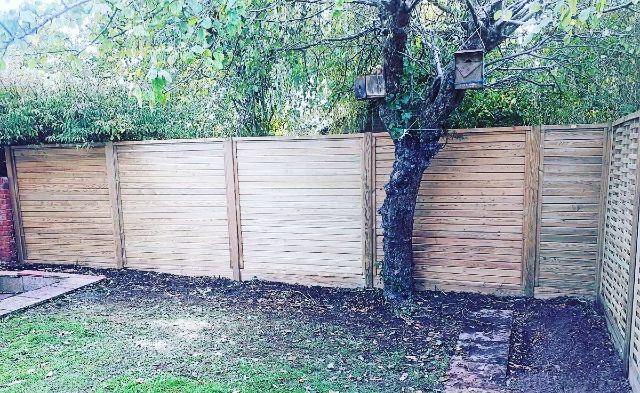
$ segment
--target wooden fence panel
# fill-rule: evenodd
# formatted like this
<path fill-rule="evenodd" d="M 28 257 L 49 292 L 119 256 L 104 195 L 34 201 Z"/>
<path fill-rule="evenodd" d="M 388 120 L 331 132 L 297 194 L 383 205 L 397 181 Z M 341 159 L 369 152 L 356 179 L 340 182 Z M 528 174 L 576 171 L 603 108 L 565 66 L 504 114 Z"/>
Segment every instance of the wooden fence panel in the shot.
<path fill-rule="evenodd" d="M 304 139 L 240 139 L 236 141 L 243 256 L 242 279 L 256 278 L 283 282 L 340 286 L 364 286 L 363 248 L 365 229 L 363 225 L 363 171 L 362 134 L 348 137 Z"/>
<path fill-rule="evenodd" d="M 455 133 L 462 139 L 451 138 L 444 149 L 434 159 L 424 175 L 417 201 L 414 224 L 414 261 L 416 284 L 423 289 L 465 290 L 498 293 L 522 293 L 522 286 L 525 167 L 525 148 L 526 134 L 530 127 L 459 130 Z M 394 145 L 387 135 L 376 135 L 376 205 L 380 207 L 384 199 L 384 188 L 390 173 L 394 155 Z M 381 219 L 377 216 L 377 262 L 383 260 Z"/>
<path fill-rule="evenodd" d="M 617 143 L 627 140 L 619 138 L 623 135 L 628 135 L 631 140 L 635 142 L 635 146 L 624 146 L 621 150 L 612 154 L 619 154 L 629 148 L 629 153 L 624 157 L 636 166 L 627 167 L 632 172 L 626 174 L 626 178 L 631 180 L 635 174 L 635 192 L 620 196 L 628 203 L 632 203 L 633 209 L 629 216 L 625 217 L 626 221 L 631 221 L 630 237 L 615 237 L 605 238 L 605 244 L 611 248 L 615 245 L 618 251 L 629 257 L 629 268 L 626 275 L 618 279 L 627 282 L 629 286 L 626 296 L 628 303 L 624 312 L 626 319 L 626 329 L 624 336 L 623 359 L 628 363 L 629 379 L 634 392 L 640 392 L 640 270 L 640 255 L 638 251 L 640 240 L 638 233 L 640 200 L 640 171 L 637 167 L 637 160 L 640 149 L 637 145 L 640 141 L 640 111 L 615 122 L 612 127 L 614 137 L 612 147 L 614 151 L 619 147 Z M 607 274 L 607 281 L 611 282 L 610 273 L 606 273 L 611 263 L 607 263 L 607 269 L 603 263 L 602 300 L 605 304 L 610 303 L 604 295 L 605 290 L 609 293 L 611 286 L 608 282 L 606 287 L 603 274 Z M 611 176 L 620 176 L 619 166 L 612 162 Z M 607 215 L 607 221 L 619 220 L 612 210 L 612 215 Z M 618 327 L 619 323 L 609 323 L 610 329 L 615 331 Z M 627 187 L 633 187 L 630 182 Z M 610 311 L 607 316 L 612 317 Z M 613 298 L 609 294 L 608 299 Z M 631 207 L 626 205 L 627 210 Z M 614 232 L 609 233 L 615 236 Z"/>
<path fill-rule="evenodd" d="M 636 238 L 634 232 L 637 232 L 638 186 L 638 152 L 639 130 L 636 121 L 614 125 L 612 131 L 607 200 L 601 268 L 600 300 L 603 305 L 615 346 L 623 355 L 628 352 L 628 343 L 627 334 L 631 316 L 629 295 L 633 293 L 633 282 Z"/>
<path fill-rule="evenodd" d="M 115 145 L 117 159 L 126 265 L 127 267 L 188 275 L 200 275 L 232 277 L 234 272 L 230 266 L 230 252 L 223 141 L 203 142 L 185 141 L 180 143 L 121 143 Z"/>
<path fill-rule="evenodd" d="M 115 254 L 114 234 L 104 147 L 88 148 L 13 148 L 13 155 L 15 159 L 16 177 L 24 240 L 25 261 L 30 262 L 72 264 L 101 267 L 116 267 Z"/>
<path fill-rule="evenodd" d="M 294 138 L 240 138 L 230 141 L 202 140 L 123 142 L 92 149 L 58 147 L 9 149 L 16 200 L 25 228 L 20 227 L 27 261 L 94 264 L 100 266 L 121 266 L 193 275 L 210 275 L 241 279 L 258 278 L 285 282 L 342 286 L 369 286 L 380 283 L 379 264 L 383 259 L 382 231 L 376 210 L 382 203 L 394 156 L 393 143 L 385 133 Z M 630 241 L 634 230 L 626 217 L 633 211 L 628 189 L 638 181 L 631 179 L 637 157 L 637 130 L 618 131 L 611 157 L 618 164 L 612 170 L 606 219 L 607 241 L 598 241 L 598 225 L 604 226 L 598 203 L 602 199 L 601 180 L 604 128 L 600 126 L 550 127 L 524 127 L 458 130 L 425 173 L 417 201 L 414 231 L 415 276 L 418 288 L 503 293 L 530 294 L 535 278 L 537 296 L 564 294 L 593 294 L 599 248 L 603 249 L 602 295 L 612 315 L 619 315 L 625 305 L 622 292 L 634 289 L 619 282 L 620 254 L 629 259 L 633 249 L 624 249 L 617 243 Z M 614 327 L 632 322 L 609 317 Z"/>
<path fill-rule="evenodd" d="M 608 125 L 583 125 L 579 126 L 542 126 L 542 144 L 541 199 L 538 258 L 535 293 L 536 297 L 543 297 L 563 295 L 583 295 L 593 297 L 596 293 L 599 226 L 601 213 L 603 153 Z"/>

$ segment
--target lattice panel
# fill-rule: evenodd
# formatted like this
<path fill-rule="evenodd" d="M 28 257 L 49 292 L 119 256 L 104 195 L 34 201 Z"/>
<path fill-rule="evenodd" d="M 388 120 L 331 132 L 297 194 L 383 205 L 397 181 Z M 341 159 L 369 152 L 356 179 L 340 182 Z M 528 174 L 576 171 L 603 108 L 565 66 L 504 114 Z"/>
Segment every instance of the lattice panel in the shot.
<path fill-rule="evenodd" d="M 640 310 L 640 272 L 637 270 L 640 269 L 640 264 L 638 262 L 638 240 L 636 236 L 636 239 L 631 239 L 631 246 L 635 246 L 635 256 L 631 256 L 636 258 L 633 309 L 631 318 L 633 318 L 632 323 L 630 343 L 629 378 L 635 392 L 640 391 L 640 378 L 638 370 L 640 369 L 640 318 L 637 311 Z M 619 125 L 618 129 L 627 134 L 636 136 L 636 139 L 640 133 L 640 113 L 636 113 L 635 117 L 630 119 Z M 635 203 L 637 210 L 638 198 L 637 193 L 631 201 Z M 637 159 L 637 147 L 633 154 L 636 163 Z M 636 226 L 639 223 L 635 222 Z"/>
<path fill-rule="evenodd" d="M 602 266 L 601 298 L 608 318 L 617 348 L 623 353 L 624 340 L 628 317 L 627 312 L 629 276 L 635 241 L 633 234 L 634 220 L 634 207 L 637 195 L 638 120 L 622 123 L 614 126 L 612 133 L 611 159 L 609 174 L 609 185 L 607 201 Z"/>

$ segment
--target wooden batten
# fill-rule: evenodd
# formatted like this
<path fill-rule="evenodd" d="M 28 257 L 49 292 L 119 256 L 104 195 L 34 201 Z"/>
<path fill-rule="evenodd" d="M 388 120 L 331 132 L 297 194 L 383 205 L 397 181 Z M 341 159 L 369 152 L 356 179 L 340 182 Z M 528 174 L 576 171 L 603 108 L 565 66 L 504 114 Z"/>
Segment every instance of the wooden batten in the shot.
<path fill-rule="evenodd" d="M 536 247 L 534 287 L 539 284 L 538 280 L 540 273 L 540 244 L 539 240 L 541 235 L 542 221 L 543 194 L 544 172 L 544 148 L 545 130 L 543 127 L 539 127 L 540 131 L 539 153 L 538 172 L 538 181 L 537 213 L 536 242 Z M 534 290 L 534 296 L 535 294 L 535 288 Z"/>
<path fill-rule="evenodd" d="M 602 268 L 602 263 L 604 248 L 604 238 L 606 218 L 606 210 L 608 191 L 609 171 L 611 160 L 612 134 L 612 124 L 610 123 L 605 128 L 605 139 L 604 139 L 602 168 L 601 187 L 599 211 L 598 236 L 598 252 L 596 266 L 596 301 L 601 302 Z"/>
<path fill-rule="evenodd" d="M 525 176 L 523 238 L 523 260 L 522 277 L 523 291 L 526 296 L 534 296 L 534 291 L 538 244 L 537 239 L 539 223 L 538 213 L 540 204 L 539 195 L 541 134 L 541 130 L 539 126 L 534 126 L 526 133 L 525 152 Z"/>
<path fill-rule="evenodd" d="M 362 226 L 363 270 L 365 278 L 365 285 L 368 287 L 373 287 L 373 270 L 375 242 L 375 226 L 374 201 L 375 177 L 374 173 L 375 157 L 374 139 L 372 133 L 364 133 L 362 140 L 362 185 L 363 201 Z"/>
<path fill-rule="evenodd" d="M 111 205 L 112 216 L 114 231 L 115 254 L 116 266 L 119 269 L 124 268 L 126 264 L 124 233 L 122 223 L 122 212 L 120 192 L 120 183 L 119 179 L 116 147 L 110 142 L 105 145 L 105 150 L 107 177 L 109 190 L 109 198 Z"/>
<path fill-rule="evenodd" d="M 224 165 L 226 184 L 227 212 L 227 216 L 229 232 L 230 266 L 233 271 L 233 276 L 234 280 L 241 280 L 241 275 L 240 270 L 243 264 L 242 259 L 242 233 L 240 225 L 241 221 L 240 215 L 239 196 L 239 190 L 237 168 L 237 161 L 236 141 L 227 139 L 224 143 Z"/>
<path fill-rule="evenodd" d="M 20 202 L 17 178 L 17 173 L 15 159 L 12 148 L 6 145 L 5 150 L 5 156 L 10 193 L 10 197 L 13 217 L 13 224 L 16 244 L 18 261 L 21 263 L 25 263 L 27 256 L 25 246 L 24 230 L 22 224 L 22 212 L 20 206 Z"/>
<path fill-rule="evenodd" d="M 631 342 L 632 338 L 634 317 L 636 314 L 634 311 L 636 301 L 635 297 L 636 287 L 636 281 L 638 254 L 639 233 L 640 213 L 640 203 L 638 200 L 640 193 L 640 169 L 637 165 L 637 161 L 640 156 L 640 143 L 637 142 L 635 154 L 636 159 L 635 176 L 634 204 L 632 216 L 631 243 L 631 249 L 629 262 L 627 295 L 626 314 L 626 328 L 624 342 L 623 360 L 625 364 L 625 370 L 629 370 L 630 360 Z"/>
<path fill-rule="evenodd" d="M 372 198 L 373 198 L 371 207 L 373 220 L 372 238 L 372 261 L 373 259 L 372 273 L 373 287 L 377 288 L 382 287 L 382 281 L 380 268 L 381 264 L 379 258 L 383 258 L 382 247 L 382 237 L 378 235 L 383 231 L 378 226 L 378 221 L 379 217 L 378 210 L 379 206 L 378 199 L 378 188 L 382 186 L 382 182 L 378 180 L 377 173 L 378 163 L 382 161 L 377 153 L 379 140 L 381 139 L 388 143 L 388 132 L 379 132 L 377 133 L 372 133 Z M 384 196 L 384 191 L 379 194 Z"/>

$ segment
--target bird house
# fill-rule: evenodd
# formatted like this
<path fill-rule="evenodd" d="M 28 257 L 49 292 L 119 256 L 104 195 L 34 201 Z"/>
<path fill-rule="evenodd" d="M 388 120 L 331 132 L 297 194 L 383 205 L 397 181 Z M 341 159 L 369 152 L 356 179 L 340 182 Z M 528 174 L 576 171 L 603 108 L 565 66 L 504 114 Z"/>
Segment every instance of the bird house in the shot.
<path fill-rule="evenodd" d="M 384 75 L 380 74 L 376 74 L 370 75 L 356 77 L 354 84 L 354 93 L 356 98 L 360 100 L 380 98 L 385 97 L 386 93 Z"/>
<path fill-rule="evenodd" d="M 481 49 L 476 49 L 472 50 L 463 50 L 455 53 L 455 79 L 454 83 L 455 89 L 479 89 L 484 87 L 484 51 Z"/>

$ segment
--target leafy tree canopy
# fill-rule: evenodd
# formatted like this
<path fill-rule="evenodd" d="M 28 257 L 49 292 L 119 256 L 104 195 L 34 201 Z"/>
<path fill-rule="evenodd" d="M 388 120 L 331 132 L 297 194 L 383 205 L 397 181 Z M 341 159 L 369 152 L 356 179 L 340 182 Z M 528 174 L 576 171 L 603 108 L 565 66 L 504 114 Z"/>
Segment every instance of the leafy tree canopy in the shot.
<path fill-rule="evenodd" d="M 351 87 L 356 75 L 368 73 L 381 62 L 383 27 L 370 1 L 216 0 L 165 0 L 161 1 L 81 0 L 74 2 L 29 2 L 0 16 L 1 83 L 0 88 L 0 143 L 62 142 L 181 137 L 360 131 L 368 126 L 371 108 L 353 99 Z M 521 33 L 506 41 L 499 53 L 488 56 L 489 89 L 469 94 L 448 124 L 455 127 L 604 121 L 640 107 L 638 84 L 639 26 L 637 13 L 606 12 L 614 7 L 635 10 L 635 1 L 609 5 L 603 0 L 584 4 L 573 1 L 529 2 L 527 14 L 535 14 L 522 23 Z M 444 5 L 436 1 L 423 1 L 409 46 L 404 78 L 411 79 L 396 106 L 403 107 L 405 101 L 427 100 L 423 93 L 434 80 L 435 69 L 447 63 L 460 42 L 464 2 Z M 509 22 L 514 11 L 496 11 L 494 17 Z M 550 40 L 549 29 L 561 29 L 563 34 Z M 532 51 L 507 63 L 503 59 L 525 51 Z"/>

